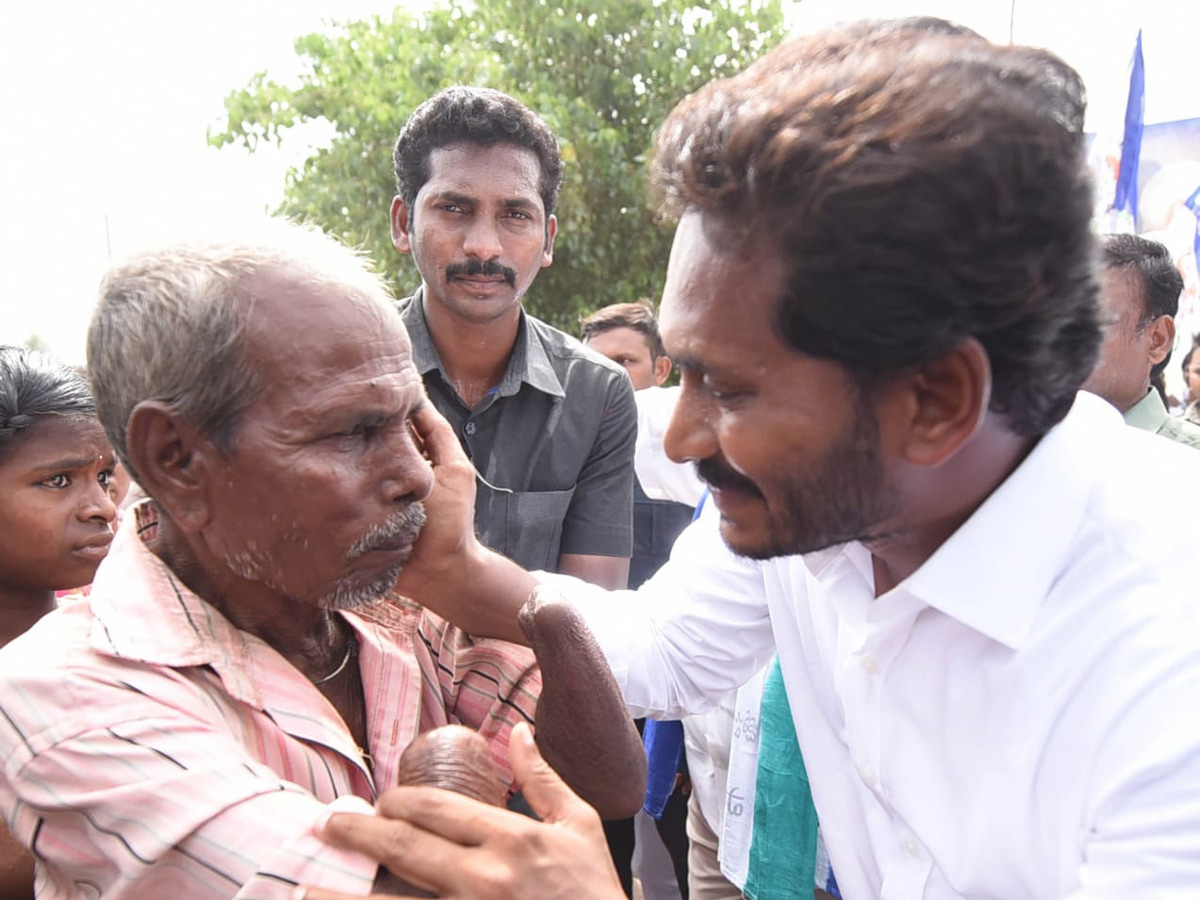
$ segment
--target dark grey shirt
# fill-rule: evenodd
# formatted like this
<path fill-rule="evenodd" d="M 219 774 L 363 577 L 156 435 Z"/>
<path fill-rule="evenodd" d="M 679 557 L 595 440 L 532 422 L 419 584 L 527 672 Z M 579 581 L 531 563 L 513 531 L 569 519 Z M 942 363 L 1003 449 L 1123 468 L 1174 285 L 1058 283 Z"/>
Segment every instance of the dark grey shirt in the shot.
<path fill-rule="evenodd" d="M 432 403 L 451 424 L 477 471 L 476 529 L 482 543 L 530 569 L 556 570 L 560 553 L 629 557 L 632 549 L 632 505 L 637 412 L 632 388 L 624 369 L 564 333 L 522 312 L 517 340 L 500 383 L 471 411 L 448 380 L 430 335 L 423 310 L 421 289 L 412 297 L 397 303 L 413 344 L 413 358 Z"/>

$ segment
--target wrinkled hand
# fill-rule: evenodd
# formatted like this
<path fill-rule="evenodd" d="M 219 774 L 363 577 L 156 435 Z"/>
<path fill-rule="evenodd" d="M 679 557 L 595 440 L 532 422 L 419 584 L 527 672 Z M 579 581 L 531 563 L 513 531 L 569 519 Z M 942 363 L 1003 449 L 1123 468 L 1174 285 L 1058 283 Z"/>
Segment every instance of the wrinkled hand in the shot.
<path fill-rule="evenodd" d="M 341 814 L 331 817 L 321 835 L 331 843 L 361 851 L 409 882 L 426 887 L 445 900 L 536 900 L 623 900 L 624 896 L 606 846 L 600 822 L 594 810 L 571 792 L 538 753 L 528 726 L 520 724 L 511 732 L 510 755 L 514 776 L 541 822 L 442 790 L 430 788 L 394 788 L 380 798 L 375 816 Z M 306 900 L 352 900 L 351 896 L 309 887 L 295 895 Z"/>

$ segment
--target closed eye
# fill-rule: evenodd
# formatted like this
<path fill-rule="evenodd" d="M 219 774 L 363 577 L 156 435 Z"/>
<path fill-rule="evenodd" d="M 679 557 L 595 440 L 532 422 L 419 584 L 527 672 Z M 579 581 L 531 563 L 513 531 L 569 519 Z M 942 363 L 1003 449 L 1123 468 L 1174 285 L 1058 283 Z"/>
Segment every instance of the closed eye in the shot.
<path fill-rule="evenodd" d="M 750 396 L 752 392 L 735 388 L 729 388 L 723 389 L 706 382 L 705 389 L 711 398 L 719 404 L 726 406 L 732 406 L 744 400 Z"/>
<path fill-rule="evenodd" d="M 362 422 L 345 431 L 340 433 L 341 436 L 350 437 L 371 437 L 379 428 L 379 423 Z"/>
<path fill-rule="evenodd" d="M 369 415 L 359 420 L 353 425 L 341 431 L 335 433 L 332 437 L 339 438 L 352 438 L 358 440 L 370 441 L 382 433 L 386 428 L 391 418 L 383 415 Z"/>

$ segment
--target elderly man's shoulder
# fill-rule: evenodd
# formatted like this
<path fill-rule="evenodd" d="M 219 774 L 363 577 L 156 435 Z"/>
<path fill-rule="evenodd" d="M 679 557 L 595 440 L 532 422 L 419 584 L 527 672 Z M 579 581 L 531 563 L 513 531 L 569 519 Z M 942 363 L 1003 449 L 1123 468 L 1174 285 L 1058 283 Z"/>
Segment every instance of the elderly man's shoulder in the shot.
<path fill-rule="evenodd" d="M 91 638 L 96 622 L 88 598 L 80 595 L 64 598 L 59 608 L 44 616 L 27 631 L 0 649 L 0 684 L 39 681 L 54 682 L 68 669 L 95 666 L 101 659 L 94 649 Z"/>
<path fill-rule="evenodd" d="M 102 622 L 94 615 L 86 597 L 70 602 L 42 618 L 35 626 L 0 650 L 0 756 L 10 753 L 10 764 L 17 767 L 45 749 L 82 734 L 104 731 L 135 709 L 144 714 L 146 695 L 153 690 L 165 706 L 179 700 L 186 689 L 177 679 L 164 678 L 162 670 L 109 652 Z"/>

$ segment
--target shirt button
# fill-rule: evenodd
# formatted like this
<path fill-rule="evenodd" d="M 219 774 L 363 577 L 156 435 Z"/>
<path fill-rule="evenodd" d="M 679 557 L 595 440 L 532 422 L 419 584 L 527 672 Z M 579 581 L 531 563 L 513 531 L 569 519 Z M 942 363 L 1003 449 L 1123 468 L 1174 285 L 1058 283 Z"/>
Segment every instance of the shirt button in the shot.
<path fill-rule="evenodd" d="M 919 853 L 920 848 L 916 840 L 910 836 L 902 840 L 902 848 L 909 856 L 915 856 Z"/>
<path fill-rule="evenodd" d="M 474 421 L 468 421 L 465 425 L 464 429 L 465 433 L 469 436 L 474 435 L 476 431 L 476 425 Z"/>
<path fill-rule="evenodd" d="M 878 665 L 874 656 L 868 654 L 862 658 L 860 665 L 864 672 L 869 675 L 875 675 L 878 671 Z"/>
<path fill-rule="evenodd" d="M 876 784 L 876 776 L 873 768 L 869 765 L 865 765 L 860 768 L 860 775 L 864 783 L 869 787 L 874 787 Z"/>

